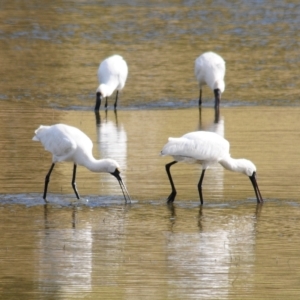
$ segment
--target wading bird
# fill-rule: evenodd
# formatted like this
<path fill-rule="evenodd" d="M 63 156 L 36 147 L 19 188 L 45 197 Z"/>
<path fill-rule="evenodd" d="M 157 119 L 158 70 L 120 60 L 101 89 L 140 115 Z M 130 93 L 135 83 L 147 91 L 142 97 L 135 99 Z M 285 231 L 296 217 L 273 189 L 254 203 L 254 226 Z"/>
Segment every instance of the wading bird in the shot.
<path fill-rule="evenodd" d="M 101 103 L 102 98 L 106 98 L 105 108 L 107 108 L 107 98 L 112 95 L 112 94 L 116 89 L 116 98 L 114 108 L 116 110 L 118 98 L 119 91 L 123 89 L 125 85 L 128 73 L 128 67 L 126 62 L 120 55 L 114 55 L 107 58 L 101 62 L 98 71 L 98 77 L 99 85 L 96 91 L 96 100 L 95 111 L 99 111 Z"/>
<path fill-rule="evenodd" d="M 48 185 L 51 173 L 55 165 L 56 162 L 69 161 L 74 163 L 73 171 L 72 184 L 73 189 L 77 198 L 80 199 L 76 186 L 76 181 L 75 183 L 77 165 L 81 165 L 93 172 L 107 172 L 114 176 L 118 181 L 125 199 L 127 203 L 127 196 L 130 203 L 130 197 L 126 187 L 121 178 L 118 163 L 112 159 L 101 159 L 99 160 L 95 159 L 92 153 L 93 143 L 87 135 L 77 128 L 63 124 L 58 124 L 50 126 L 45 126 L 41 125 L 35 132 L 34 141 L 40 141 L 47 151 L 52 152 L 52 164 L 45 178 L 43 199 L 47 202 L 46 197 Z"/>
<path fill-rule="evenodd" d="M 168 143 L 163 148 L 161 152 L 163 156 L 168 155 L 173 156 L 174 160 L 173 162 L 169 163 L 165 166 L 172 190 L 168 198 L 168 203 L 174 202 L 176 194 L 177 193 L 172 178 L 170 171 L 170 167 L 174 164 L 181 161 L 189 163 L 202 164 L 202 171 L 198 185 L 199 196 L 201 204 L 203 204 L 202 188 L 202 184 L 206 169 L 211 165 L 215 163 L 219 163 L 226 169 L 233 171 L 242 173 L 250 177 L 257 199 L 257 203 L 263 202 L 263 199 L 260 193 L 256 179 L 256 167 L 252 162 L 246 159 L 237 159 L 231 158 L 229 151 L 230 145 L 228 141 L 216 133 L 201 131 L 197 131 L 188 133 L 179 138 L 169 138 Z"/>
<path fill-rule="evenodd" d="M 200 89 L 199 102 L 199 107 L 202 103 L 202 85 L 208 85 L 210 89 L 214 92 L 215 100 L 215 108 L 219 107 L 221 97 L 221 93 L 223 93 L 225 89 L 225 84 L 224 80 L 225 72 L 225 62 L 222 57 L 217 54 L 213 52 L 206 52 L 201 55 L 195 60 L 195 68 L 194 70 L 196 78 L 199 84 Z"/>

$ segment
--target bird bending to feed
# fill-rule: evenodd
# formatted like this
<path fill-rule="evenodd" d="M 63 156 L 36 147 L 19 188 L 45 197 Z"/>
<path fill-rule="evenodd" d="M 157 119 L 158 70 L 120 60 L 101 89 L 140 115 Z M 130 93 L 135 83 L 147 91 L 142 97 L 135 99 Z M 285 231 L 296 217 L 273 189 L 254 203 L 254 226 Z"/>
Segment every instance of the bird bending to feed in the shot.
<path fill-rule="evenodd" d="M 165 168 L 171 185 L 172 191 L 168 198 L 168 203 L 174 202 L 176 194 L 177 193 L 172 178 L 170 171 L 170 167 L 174 164 L 181 161 L 189 163 L 196 163 L 202 165 L 202 171 L 198 185 L 198 188 L 201 204 L 203 204 L 202 185 L 203 180 L 206 169 L 211 165 L 218 162 L 225 168 L 231 171 L 239 172 L 249 176 L 255 192 L 257 200 L 257 204 L 264 201 L 260 193 L 256 179 L 256 167 L 252 162 L 246 159 L 237 159 L 231 158 L 229 151 L 230 145 L 228 141 L 219 135 L 213 132 L 199 131 L 188 133 L 179 138 L 169 138 L 168 143 L 163 148 L 161 152 L 162 156 L 168 155 L 173 156 L 174 160 L 173 162 L 166 164 Z"/>
<path fill-rule="evenodd" d="M 112 94 L 116 89 L 116 98 L 114 108 L 116 110 L 118 98 L 119 91 L 123 89 L 125 85 L 128 73 L 128 67 L 126 61 L 119 55 L 114 55 L 107 58 L 101 62 L 98 71 L 98 77 L 99 85 L 96 91 L 96 100 L 95 111 L 99 111 L 101 103 L 101 98 L 106 98 L 105 108 L 107 108 L 107 98 L 112 95 Z"/>
<path fill-rule="evenodd" d="M 130 197 L 126 187 L 121 178 L 118 163 L 112 159 L 101 159 L 99 160 L 95 159 L 92 153 L 93 144 L 91 140 L 87 135 L 77 128 L 63 124 L 58 124 L 50 126 L 45 126 L 41 125 L 35 132 L 34 141 L 40 141 L 47 151 L 52 152 L 52 164 L 46 176 L 45 181 L 43 199 L 47 202 L 46 197 L 48 184 L 50 180 L 50 176 L 56 162 L 69 161 L 74 163 L 73 171 L 72 184 L 73 189 L 77 198 L 80 199 L 76 186 L 76 181 L 75 183 L 77 165 L 81 165 L 93 172 L 106 172 L 111 174 L 117 179 L 119 183 L 126 202 L 127 202 L 127 196 L 130 203 Z"/>
<path fill-rule="evenodd" d="M 200 89 L 199 102 L 200 107 L 202 103 L 202 86 L 206 84 L 214 92 L 215 100 L 215 107 L 219 107 L 221 96 L 225 89 L 224 75 L 225 77 L 225 62 L 222 57 L 217 54 L 213 52 L 206 52 L 201 55 L 195 60 L 195 68 L 194 70 L 196 78 L 199 84 Z"/>

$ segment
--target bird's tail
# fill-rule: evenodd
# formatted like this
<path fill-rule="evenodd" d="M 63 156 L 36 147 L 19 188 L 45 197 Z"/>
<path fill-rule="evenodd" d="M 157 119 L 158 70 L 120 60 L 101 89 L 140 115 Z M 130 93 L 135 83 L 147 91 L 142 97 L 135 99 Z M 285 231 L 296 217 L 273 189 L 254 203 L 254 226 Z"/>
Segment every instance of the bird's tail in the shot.
<path fill-rule="evenodd" d="M 182 138 L 174 138 L 170 137 L 167 144 L 165 144 L 161 152 L 161 156 L 172 155 L 178 155 L 178 152 L 181 150 L 183 142 Z"/>

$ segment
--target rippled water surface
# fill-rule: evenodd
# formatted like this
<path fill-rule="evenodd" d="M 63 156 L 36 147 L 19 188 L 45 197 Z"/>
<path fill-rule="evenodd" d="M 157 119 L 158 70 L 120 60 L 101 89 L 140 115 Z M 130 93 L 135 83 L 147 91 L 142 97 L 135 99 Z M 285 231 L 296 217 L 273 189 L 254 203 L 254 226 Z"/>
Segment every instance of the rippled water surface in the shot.
<path fill-rule="evenodd" d="M 275 299 L 299 299 L 300 265 L 299 253 L 300 247 L 299 221 L 300 217 L 299 90 L 299 27 L 300 10 L 298 1 L 203 1 L 200 6 L 198 1 L 67 1 L 5 1 L 0 2 L 0 169 L 0 299 Z M 265 202 L 258 206 L 250 181 L 246 176 L 230 172 L 217 165 L 210 168 L 206 173 L 203 185 L 204 206 L 200 206 L 197 185 L 201 171 L 200 166 L 176 164 L 171 170 L 178 193 L 173 205 L 165 204 L 171 188 L 164 167 L 172 158 L 158 155 L 169 136 L 177 137 L 194 130 L 216 131 L 230 141 L 232 157 L 247 158 L 256 164 L 258 183 Z M 41 124 L 48 125 L 62 123 L 78 127 L 88 135 L 94 143 L 93 153 L 96 158 L 112 157 L 118 161 L 122 170 L 121 175 L 132 197 L 132 204 L 125 204 L 118 182 L 108 174 L 92 173 L 79 165 L 76 180 L 81 199 L 77 201 L 71 186 L 72 164 L 62 163 L 55 166 L 48 189 L 48 205 L 42 198 L 44 180 L 51 164 L 51 155 L 37 142 L 32 141 L 34 130 Z M 96 71 L 101 60 L 114 53 L 122 54 L 129 66 L 129 75 L 125 88 L 121 93 L 118 111 L 114 114 L 111 97 L 106 113 L 101 106 L 100 115 L 93 113 L 97 84 Z M 197 107 L 198 87 L 193 74 L 193 65 L 196 57 L 208 49 L 217 52 L 226 60 L 226 90 L 222 97 L 219 123 L 214 122 L 213 95 L 207 87 L 203 89 L 204 98 L 202 110 Z"/>

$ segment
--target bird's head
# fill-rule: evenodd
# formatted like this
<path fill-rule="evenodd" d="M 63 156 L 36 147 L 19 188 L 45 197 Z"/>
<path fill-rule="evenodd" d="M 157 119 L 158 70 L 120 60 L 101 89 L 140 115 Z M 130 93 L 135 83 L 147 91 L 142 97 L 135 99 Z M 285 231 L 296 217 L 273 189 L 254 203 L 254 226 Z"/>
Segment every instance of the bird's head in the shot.
<path fill-rule="evenodd" d="M 105 172 L 112 174 L 116 172 L 116 170 L 119 174 L 120 172 L 120 167 L 116 160 L 110 159 L 106 159 L 102 160 L 102 170 Z"/>
<path fill-rule="evenodd" d="M 263 199 L 258 186 L 256 179 L 256 167 L 250 160 L 244 159 L 238 159 L 237 162 L 238 160 L 239 171 L 243 173 L 248 176 L 252 184 L 256 195 L 257 201 L 257 203 L 262 203 L 263 201 Z"/>
<path fill-rule="evenodd" d="M 110 88 L 105 84 L 100 84 L 97 89 L 96 92 L 96 94 L 100 93 L 99 94 L 101 98 L 104 97 L 109 97 L 112 93 Z"/>
<path fill-rule="evenodd" d="M 223 79 L 218 79 L 220 80 L 216 80 L 214 83 L 213 89 L 216 90 L 214 89 L 219 89 L 221 93 L 223 93 L 225 89 L 225 83 Z"/>
<path fill-rule="evenodd" d="M 250 177 L 251 176 L 256 172 L 256 167 L 250 160 L 244 159 L 238 159 L 238 163 L 240 170 L 240 172 Z"/>
<path fill-rule="evenodd" d="M 111 164 L 110 168 L 112 168 L 110 174 L 114 176 L 118 181 L 120 186 L 126 203 L 127 203 L 127 200 L 130 204 L 131 200 L 131 199 L 127 189 L 120 175 L 120 170 L 118 164 L 112 160 L 110 160 L 112 164 Z M 113 169 L 114 167 L 114 171 Z"/>
<path fill-rule="evenodd" d="M 97 89 L 96 92 L 96 99 L 95 112 L 99 111 L 101 104 L 101 102 L 102 98 L 109 97 L 111 95 L 112 91 L 109 90 L 108 86 L 104 84 L 100 84 Z"/>

